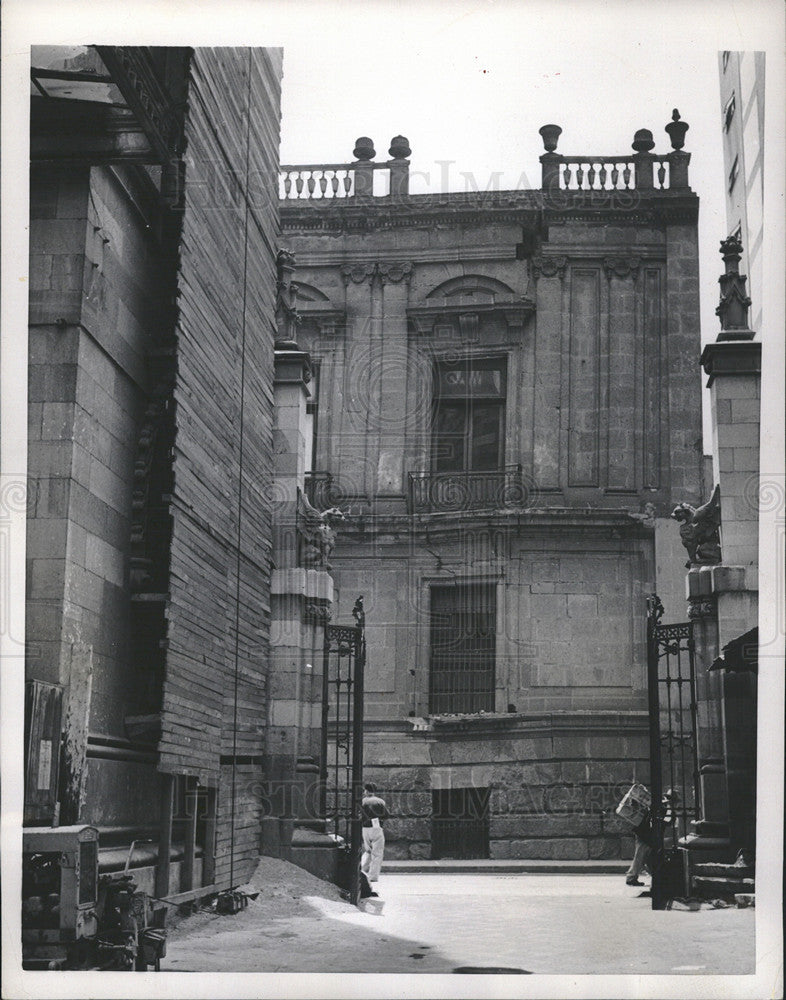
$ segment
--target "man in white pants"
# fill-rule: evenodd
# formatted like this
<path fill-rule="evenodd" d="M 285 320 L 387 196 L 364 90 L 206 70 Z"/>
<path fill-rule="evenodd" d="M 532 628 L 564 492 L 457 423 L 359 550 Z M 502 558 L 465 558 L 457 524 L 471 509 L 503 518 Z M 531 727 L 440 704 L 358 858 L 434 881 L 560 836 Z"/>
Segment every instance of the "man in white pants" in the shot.
<path fill-rule="evenodd" d="M 378 882 L 383 858 L 385 842 L 383 823 L 388 814 L 384 800 L 376 795 L 376 786 L 367 782 L 364 786 L 364 794 L 361 806 L 362 810 L 363 840 L 364 850 L 361 861 L 361 870 L 365 872 L 370 882 Z"/>

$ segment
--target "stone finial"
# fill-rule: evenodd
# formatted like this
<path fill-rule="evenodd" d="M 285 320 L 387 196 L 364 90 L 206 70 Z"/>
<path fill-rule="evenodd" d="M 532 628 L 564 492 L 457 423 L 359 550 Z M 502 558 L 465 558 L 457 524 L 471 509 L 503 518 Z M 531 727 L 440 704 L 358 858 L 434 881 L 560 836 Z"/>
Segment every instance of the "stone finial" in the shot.
<path fill-rule="evenodd" d="M 652 133 L 649 129 L 640 129 L 636 131 L 632 144 L 632 148 L 638 153 L 645 153 L 650 151 L 654 148 L 655 144 Z"/>
<path fill-rule="evenodd" d="M 546 152 L 552 153 L 556 150 L 559 138 L 562 132 L 561 127 L 555 124 L 548 124 L 543 126 L 539 130 L 539 134 L 541 135 Z"/>
<path fill-rule="evenodd" d="M 736 234 L 732 234 L 720 242 L 720 252 L 724 261 L 726 274 L 737 273 L 743 249 L 740 237 Z"/>
<path fill-rule="evenodd" d="M 746 290 L 746 276 L 739 273 L 739 264 L 743 248 L 739 237 L 733 235 L 720 242 L 720 250 L 725 266 L 725 272 L 719 277 L 720 291 L 720 302 L 715 311 L 721 322 L 721 331 L 717 340 L 751 340 L 755 334 L 748 327 L 748 312 L 751 302 Z"/>
<path fill-rule="evenodd" d="M 404 159 L 410 156 L 412 151 L 407 138 L 401 135 L 396 135 L 391 141 L 389 149 L 389 155 L 395 159 Z"/>
<path fill-rule="evenodd" d="M 680 120 L 680 115 L 678 109 L 674 108 L 672 115 L 672 121 L 665 126 L 665 130 L 668 134 L 671 142 L 672 148 L 676 150 L 680 150 L 684 147 L 685 135 L 690 126 L 687 123 Z"/>
<path fill-rule="evenodd" d="M 358 160 L 363 161 L 371 161 L 376 155 L 372 139 L 368 137 L 362 136 L 357 139 L 355 145 L 353 152 L 354 157 Z"/>

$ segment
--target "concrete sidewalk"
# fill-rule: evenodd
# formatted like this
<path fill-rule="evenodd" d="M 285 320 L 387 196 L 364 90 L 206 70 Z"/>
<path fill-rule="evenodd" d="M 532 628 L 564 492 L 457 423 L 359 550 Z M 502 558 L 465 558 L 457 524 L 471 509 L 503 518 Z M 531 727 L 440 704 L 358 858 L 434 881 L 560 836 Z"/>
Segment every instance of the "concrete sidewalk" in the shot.
<path fill-rule="evenodd" d="M 170 935 L 163 971 L 362 973 L 446 973 L 482 969 L 488 971 L 508 970 L 534 974 L 705 975 L 739 975 L 753 972 L 755 911 L 737 908 L 653 911 L 641 888 L 627 887 L 620 875 L 470 873 L 384 874 L 375 886 L 380 895 L 357 908 L 339 898 L 337 889 L 281 861 L 265 860 L 253 882 L 260 892 L 247 909 L 230 917 L 205 912 L 182 922 Z"/>

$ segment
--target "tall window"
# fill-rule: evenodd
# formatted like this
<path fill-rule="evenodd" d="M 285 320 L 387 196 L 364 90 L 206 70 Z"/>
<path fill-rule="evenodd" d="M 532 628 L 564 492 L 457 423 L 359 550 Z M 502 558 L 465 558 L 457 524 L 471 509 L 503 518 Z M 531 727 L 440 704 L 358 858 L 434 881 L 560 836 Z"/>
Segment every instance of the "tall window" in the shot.
<path fill-rule="evenodd" d="M 318 421 L 320 360 L 311 360 L 312 377 L 308 388 L 311 394 L 306 404 L 305 439 L 306 439 L 305 468 L 306 473 L 314 471 L 316 467 Z"/>
<path fill-rule="evenodd" d="M 494 712 L 495 676 L 496 591 L 493 584 L 466 585 L 432 586 L 431 591 L 431 643 L 429 709 L 430 714 Z"/>
<path fill-rule="evenodd" d="M 435 372 L 435 405 L 432 447 L 432 469 L 436 472 L 478 472 L 499 470 L 504 462 L 504 419 L 506 388 L 506 368 L 504 359 L 492 359 L 467 359 L 456 362 L 438 362 Z"/>

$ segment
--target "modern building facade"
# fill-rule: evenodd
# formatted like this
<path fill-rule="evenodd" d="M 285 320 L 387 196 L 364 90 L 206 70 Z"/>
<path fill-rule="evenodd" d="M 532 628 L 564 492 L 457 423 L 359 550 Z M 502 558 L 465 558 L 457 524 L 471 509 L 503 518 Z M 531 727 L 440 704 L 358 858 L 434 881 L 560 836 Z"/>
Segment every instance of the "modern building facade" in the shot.
<path fill-rule="evenodd" d="M 695 360 L 699 353 L 697 198 L 689 186 L 684 124 L 676 114 L 667 127 L 672 149 L 656 155 L 650 131 L 637 131 L 631 154 L 570 156 L 557 153 L 558 126 L 543 126 L 542 189 L 464 194 L 408 195 L 408 140 L 393 138 L 388 161 L 376 161 L 371 139 L 358 139 L 353 163 L 282 167 L 282 239 L 298 260 L 299 341 L 313 359 L 311 470 L 306 485 L 317 506 L 340 505 L 346 516 L 332 561 L 340 617 L 364 594 L 367 632 L 364 768 L 389 803 L 388 850 L 392 857 L 619 858 L 631 842 L 612 810 L 631 780 L 648 780 L 645 597 L 655 589 L 676 619 L 684 606 L 684 556 L 671 512 L 677 503 L 702 500 L 701 400 Z"/>
<path fill-rule="evenodd" d="M 719 68 L 724 164 L 726 179 L 726 207 L 728 235 L 736 235 L 743 247 L 741 270 L 748 278 L 748 290 L 752 301 L 751 328 L 760 333 L 762 329 L 762 301 L 763 279 L 762 248 L 764 216 L 763 208 L 765 79 L 765 53 L 724 51 L 719 54 Z"/>

